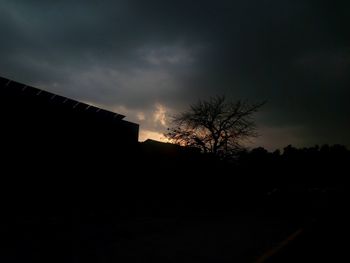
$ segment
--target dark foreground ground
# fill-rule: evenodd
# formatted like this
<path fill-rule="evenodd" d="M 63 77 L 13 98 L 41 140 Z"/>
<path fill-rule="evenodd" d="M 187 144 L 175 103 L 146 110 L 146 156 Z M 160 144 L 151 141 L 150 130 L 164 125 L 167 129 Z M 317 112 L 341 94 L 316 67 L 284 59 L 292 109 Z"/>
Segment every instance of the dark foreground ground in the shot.
<path fill-rule="evenodd" d="M 12 152 L 2 162 L 2 173 L 0 219 L 0 262 L 162 262 L 321 262 L 339 262 L 346 252 L 347 199 L 345 194 L 347 190 L 346 169 L 348 162 L 342 162 L 343 166 L 330 165 L 318 167 L 313 163 L 308 168 L 291 162 L 267 165 L 263 159 L 240 166 L 225 165 L 214 160 L 184 154 L 177 158 L 141 152 L 132 152 L 115 157 L 108 153 L 74 150 L 54 153 L 43 149 L 38 153 L 27 153 L 20 158 L 14 147 Z"/>
<path fill-rule="evenodd" d="M 341 239 L 346 222 L 339 201 L 343 199 L 337 191 L 321 191 L 310 198 L 309 193 L 298 193 L 299 199 L 291 196 L 296 193 L 282 194 L 275 191 L 253 196 L 242 191 L 230 196 L 222 195 L 215 191 L 215 195 L 208 199 L 202 198 L 203 192 L 198 190 L 198 198 L 179 188 L 178 192 L 165 193 L 145 191 L 121 191 L 123 195 L 106 195 L 101 191 L 77 198 L 65 198 L 69 192 L 62 191 L 60 197 L 55 199 L 48 193 L 35 201 L 28 195 L 27 201 L 23 195 L 15 205 L 9 201 L 2 207 L 0 262 L 188 262 L 318 262 L 322 259 L 338 259 L 344 254 L 345 244 Z M 291 240 L 287 239 L 301 229 L 301 234 Z"/>
<path fill-rule="evenodd" d="M 52 262 L 113 262 L 117 260 L 128 262 L 231 262 L 235 260 L 242 262 L 251 262 L 266 250 L 292 232 L 294 228 L 286 221 L 273 218 L 250 216 L 205 217 L 205 216 L 175 218 L 171 217 L 159 218 L 137 218 L 125 220 L 118 218 L 113 218 L 114 222 L 97 222 L 93 219 L 85 216 L 83 220 L 77 214 L 69 220 L 55 217 L 44 220 L 29 216 L 25 216 L 19 219 L 16 225 L 11 227 L 2 225 L 6 230 L 2 229 L 2 238 L 6 237 L 6 243 L 2 245 L 1 262 L 36 262 L 40 260 Z"/>
<path fill-rule="evenodd" d="M 8 229 L 6 234 L 2 231 L 7 237 L 7 243 L 2 245 L 1 258 L 2 262 L 35 262 L 39 261 L 58 262 L 113 262 L 117 261 L 128 262 L 235 262 L 251 262 L 271 246 L 280 241 L 295 229 L 287 222 L 273 218 L 246 216 L 242 215 L 216 218 L 210 217 L 190 217 L 176 218 L 172 217 L 160 218 L 139 218 L 124 220 L 115 217 L 113 222 L 95 222 L 91 219 L 84 219 L 72 218 L 70 222 L 61 222 L 64 220 L 57 217 L 38 222 L 38 218 L 28 217 L 19 220 L 23 221 L 14 227 Z"/>
<path fill-rule="evenodd" d="M 300 229 L 301 230 L 300 234 L 280 247 L 276 249 L 268 250 L 265 254 L 269 257 L 262 257 L 266 260 L 260 262 L 274 263 L 275 262 L 345 262 L 348 257 L 348 247 L 349 243 L 348 234 L 349 217 L 347 209 L 348 205 L 346 201 L 340 203 L 333 203 L 331 208 L 325 213 L 319 216 Z"/>

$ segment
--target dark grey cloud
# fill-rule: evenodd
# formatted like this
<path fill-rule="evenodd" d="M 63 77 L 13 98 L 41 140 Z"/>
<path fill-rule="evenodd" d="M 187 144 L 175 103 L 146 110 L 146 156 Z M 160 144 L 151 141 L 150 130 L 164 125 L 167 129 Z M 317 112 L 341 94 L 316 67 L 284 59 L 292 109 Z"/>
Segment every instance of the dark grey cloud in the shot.
<path fill-rule="evenodd" d="M 0 30 L 3 38 L 0 44 L 0 75 L 42 87 L 51 91 L 113 109 L 125 111 L 135 122 L 139 119 L 144 129 L 159 131 L 165 126 L 155 117 L 161 111 L 159 104 L 171 111 L 181 110 L 189 103 L 211 95 L 225 93 L 229 97 L 247 99 L 253 101 L 268 100 L 267 104 L 258 118 L 262 136 L 258 142 L 273 147 L 280 147 L 291 142 L 301 145 L 330 142 L 350 145 L 350 129 L 348 99 L 350 95 L 350 36 L 348 32 L 350 5 L 348 1 L 305 0 L 301 1 L 282 0 L 220 1 L 163 1 L 158 0 L 140 1 L 125 0 L 109 1 L 34 1 L 3 0 L 0 4 Z"/>

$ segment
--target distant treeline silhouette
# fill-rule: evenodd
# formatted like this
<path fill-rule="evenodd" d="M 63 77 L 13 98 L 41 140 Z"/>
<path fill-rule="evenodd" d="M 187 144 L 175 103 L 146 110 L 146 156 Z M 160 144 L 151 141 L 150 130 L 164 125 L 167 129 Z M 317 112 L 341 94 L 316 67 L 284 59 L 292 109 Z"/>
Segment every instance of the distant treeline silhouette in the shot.
<path fill-rule="evenodd" d="M 221 160 L 214 155 L 201 153 L 195 149 L 157 142 L 148 141 L 141 145 L 140 163 L 145 163 L 144 167 L 150 164 L 157 164 L 157 169 L 151 165 L 154 171 L 153 175 L 157 176 L 157 171 L 161 171 L 162 181 L 166 178 L 173 178 L 173 185 L 178 184 L 182 187 L 186 184 L 199 191 L 199 184 L 210 187 L 220 195 L 227 193 L 231 194 L 235 192 L 249 195 L 253 198 L 275 189 L 298 192 L 316 188 L 328 189 L 332 188 L 339 190 L 343 189 L 348 185 L 346 173 L 350 159 L 350 152 L 344 145 L 327 145 L 304 148 L 296 148 L 290 145 L 284 148 L 282 152 L 278 150 L 270 152 L 261 147 L 243 151 L 238 154 L 236 159 L 232 161 Z"/>
<path fill-rule="evenodd" d="M 238 165 L 246 167 L 248 169 L 266 171 L 266 178 L 270 174 L 275 176 L 274 181 L 286 184 L 291 184 L 296 183 L 301 184 L 328 185 L 341 184 L 345 179 L 344 172 L 350 160 L 350 152 L 344 145 L 330 145 L 317 146 L 306 148 L 296 148 L 290 145 L 284 148 L 282 153 L 278 150 L 273 152 L 269 152 L 265 149 L 261 147 L 255 148 L 248 152 L 242 152 L 237 161 Z"/>

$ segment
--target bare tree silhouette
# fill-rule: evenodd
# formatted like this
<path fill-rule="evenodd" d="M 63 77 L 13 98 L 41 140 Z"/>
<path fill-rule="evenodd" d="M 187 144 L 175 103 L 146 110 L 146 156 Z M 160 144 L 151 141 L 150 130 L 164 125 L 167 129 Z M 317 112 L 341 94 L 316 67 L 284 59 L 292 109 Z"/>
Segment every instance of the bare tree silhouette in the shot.
<path fill-rule="evenodd" d="M 264 103 L 252 104 L 240 101 L 229 101 L 223 96 L 215 96 L 208 100 L 198 101 L 198 103 L 191 105 L 189 109 L 173 117 L 172 125 L 164 135 L 172 142 L 177 144 L 199 148 L 205 153 L 211 153 L 221 158 L 230 158 L 238 151 L 244 148 L 242 143 L 249 138 L 257 136 L 256 126 L 252 116 Z"/>

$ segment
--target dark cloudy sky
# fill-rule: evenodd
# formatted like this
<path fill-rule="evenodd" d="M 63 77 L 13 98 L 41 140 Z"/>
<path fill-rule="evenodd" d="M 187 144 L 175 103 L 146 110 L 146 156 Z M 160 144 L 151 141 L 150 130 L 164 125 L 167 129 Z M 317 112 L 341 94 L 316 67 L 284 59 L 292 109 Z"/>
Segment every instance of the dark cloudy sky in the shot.
<path fill-rule="evenodd" d="M 292 143 L 297 146 L 331 143 L 350 144 L 350 1 L 302 0 L 214 0 L 173 0 L 114 0 L 78 1 L 64 0 L 51 1 L 43 0 L 0 0 L 0 75 L 12 79 L 125 114 L 127 119 L 141 124 L 141 138 L 148 136 L 158 139 L 169 123 L 169 116 L 201 98 L 217 94 L 224 94 L 235 99 L 245 99 L 252 102 L 268 101 L 257 117 L 257 122 L 261 136 L 254 143 L 272 149 Z"/>

